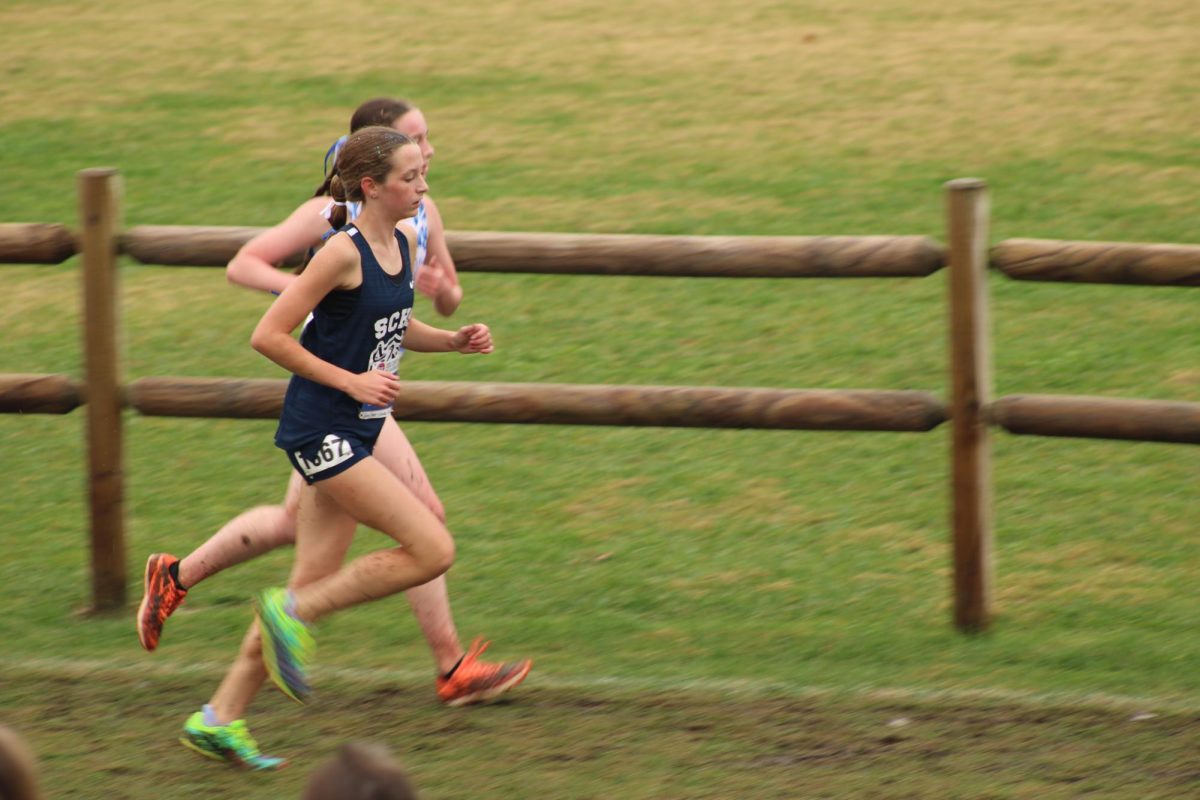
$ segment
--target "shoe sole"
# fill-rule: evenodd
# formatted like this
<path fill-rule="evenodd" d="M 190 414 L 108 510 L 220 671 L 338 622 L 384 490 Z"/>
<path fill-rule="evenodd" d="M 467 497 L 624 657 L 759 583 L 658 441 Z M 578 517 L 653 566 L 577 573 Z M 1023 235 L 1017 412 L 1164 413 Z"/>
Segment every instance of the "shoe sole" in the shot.
<path fill-rule="evenodd" d="M 496 686 L 447 701 L 443 701 L 444 705 L 451 707 L 458 707 L 486 702 L 496 697 L 521 683 L 532 669 L 532 661 L 526 663 L 524 669 L 515 674 Z"/>
<path fill-rule="evenodd" d="M 225 758 L 200 747 L 183 735 L 179 740 L 182 745 L 205 758 L 233 767 L 253 771 L 275 771 L 280 770 L 287 766 L 289 762 L 285 759 L 278 764 L 268 768 L 256 768 L 241 760 Z"/>
<path fill-rule="evenodd" d="M 223 763 L 235 763 L 212 752 L 204 749 L 193 742 L 186 736 L 181 736 L 178 741 L 186 747 L 196 753 L 206 758 Z"/>
<path fill-rule="evenodd" d="M 158 643 L 157 641 L 152 645 L 148 644 L 144 635 L 142 620 L 147 609 L 150 598 L 151 565 L 158 554 L 151 554 L 147 560 L 144 575 L 144 588 L 143 597 L 139 605 L 138 612 L 136 619 L 136 627 L 140 645 L 148 652 L 153 652 L 156 648 Z"/>

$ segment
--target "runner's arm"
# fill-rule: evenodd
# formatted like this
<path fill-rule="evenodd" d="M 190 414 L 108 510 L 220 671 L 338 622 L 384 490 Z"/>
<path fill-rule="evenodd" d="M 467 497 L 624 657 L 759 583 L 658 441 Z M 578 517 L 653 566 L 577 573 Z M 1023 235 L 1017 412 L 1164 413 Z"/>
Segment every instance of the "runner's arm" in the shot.
<path fill-rule="evenodd" d="M 427 245 L 427 265 L 437 270 L 440 281 L 437 291 L 432 297 L 435 310 L 442 316 L 452 316 L 463 300 L 463 290 L 459 282 L 455 265 L 446 241 L 444 225 L 440 212 L 432 199 L 427 196 L 424 201 L 428 218 L 429 234 Z"/>
<path fill-rule="evenodd" d="M 320 244 L 322 236 L 330 230 L 329 223 L 320 213 L 331 200 L 327 197 L 315 197 L 303 203 L 282 222 L 260 233 L 244 245 L 226 266 L 226 277 L 230 283 L 253 289 L 279 294 L 295 279 L 295 275 L 275 267 L 289 257 Z"/>

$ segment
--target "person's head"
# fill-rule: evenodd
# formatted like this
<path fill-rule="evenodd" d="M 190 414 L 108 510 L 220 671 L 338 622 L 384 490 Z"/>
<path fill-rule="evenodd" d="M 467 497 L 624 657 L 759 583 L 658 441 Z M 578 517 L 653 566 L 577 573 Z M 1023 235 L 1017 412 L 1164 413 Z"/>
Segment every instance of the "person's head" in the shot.
<path fill-rule="evenodd" d="M 0 800 L 38 800 L 41 796 L 38 786 L 35 759 L 22 738 L 14 731 L 0 724 Z"/>
<path fill-rule="evenodd" d="M 316 768 L 311 774 L 300 800 L 417 800 L 417 793 L 405 772 L 382 747 L 373 744 L 351 743 L 342 746 L 334 757 Z"/>
<path fill-rule="evenodd" d="M 390 98 L 376 98 L 362 103 L 353 113 L 350 122 L 350 134 L 354 133 L 363 128 L 373 126 L 389 127 L 406 135 L 418 145 L 423 159 L 423 169 L 426 174 L 435 151 L 429 139 L 428 125 L 421 111 L 407 101 Z M 336 165 L 336 159 L 347 137 L 343 137 L 330 150 L 326 157 L 326 167 L 327 173 L 323 182 L 314 193 L 314 197 L 330 195 L 331 172 L 329 162 L 331 155 Z"/>
<path fill-rule="evenodd" d="M 423 172 L 423 160 L 418 146 L 408 137 L 394 129 L 382 126 L 367 126 L 351 134 L 339 152 L 329 182 L 329 192 L 336 202 L 360 202 L 367 206 L 381 204 L 398 219 L 414 216 L 421 198 L 428 189 Z"/>
<path fill-rule="evenodd" d="M 426 170 L 435 152 L 429 138 L 429 129 L 423 114 L 418 108 L 404 100 L 389 98 L 376 98 L 365 102 L 356 109 L 351 118 L 349 131 L 352 133 L 364 127 L 375 125 L 390 127 L 408 136 L 420 147 Z"/>

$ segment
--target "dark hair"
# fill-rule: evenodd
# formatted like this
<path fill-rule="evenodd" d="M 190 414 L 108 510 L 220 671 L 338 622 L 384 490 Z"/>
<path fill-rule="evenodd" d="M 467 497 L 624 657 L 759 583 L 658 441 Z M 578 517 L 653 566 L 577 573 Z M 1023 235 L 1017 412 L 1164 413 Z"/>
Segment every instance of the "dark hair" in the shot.
<path fill-rule="evenodd" d="M 394 152 L 404 146 L 414 142 L 411 138 L 391 128 L 380 126 L 369 126 L 352 133 L 340 151 L 330 178 L 330 194 L 337 202 L 365 202 L 365 197 L 362 191 L 361 182 L 363 178 L 371 178 L 378 182 L 383 182 L 392 167 L 391 159 Z"/>
<path fill-rule="evenodd" d="M 403 100 L 388 98 L 376 98 L 362 103 L 352 114 L 350 125 L 351 135 L 366 127 L 382 126 L 401 136 L 391 127 L 396 120 L 413 110 L 415 106 Z M 315 191 L 313 197 L 330 196 L 340 204 L 346 201 L 346 178 L 340 178 L 341 188 L 340 196 L 333 188 L 334 178 L 338 171 L 339 157 L 350 137 L 342 137 L 327 153 L 326 160 L 333 156 L 332 168 L 327 165 L 327 172 L 322 183 Z M 348 222 L 348 213 L 345 205 L 336 205 L 328 211 L 328 219 L 332 230 L 338 230 Z M 315 249 L 308 249 L 295 274 L 301 274 L 315 254 Z"/>
<path fill-rule="evenodd" d="M 391 128 L 380 126 L 368 126 L 350 135 L 342 147 L 327 182 L 329 194 L 335 204 L 327 211 L 326 216 L 333 230 L 338 230 L 346 224 L 348 216 L 346 202 L 365 202 L 361 184 L 363 178 L 368 177 L 382 183 L 392 168 L 391 158 L 397 149 L 414 142 L 411 138 Z M 302 274 L 316 252 L 315 248 L 310 248 L 294 274 Z"/>
<path fill-rule="evenodd" d="M 374 126 L 392 127 L 396 121 L 416 107 L 404 100 L 389 98 L 374 98 L 363 103 L 354 110 L 350 122 L 350 130 L 351 134 L 365 127 Z M 333 171 L 331 168 L 326 175 L 323 182 L 316 190 L 313 196 L 317 197 L 331 194 L 330 183 Z M 329 152 L 335 155 L 334 164 L 336 168 L 336 154 L 344 144 L 342 139 Z M 345 221 L 343 212 L 341 222 L 333 227 L 340 227 Z"/>
<path fill-rule="evenodd" d="M 390 756 L 385 749 L 377 745 L 362 743 L 344 744 L 332 759 L 319 766 L 310 776 L 300 800 L 417 800 L 417 793 L 405 772 Z"/>
<path fill-rule="evenodd" d="M 388 98 L 375 98 L 362 103 L 352 115 L 350 123 L 350 134 L 364 127 L 375 125 L 390 127 L 394 125 L 395 121 L 414 109 L 413 105 L 403 100 Z"/>

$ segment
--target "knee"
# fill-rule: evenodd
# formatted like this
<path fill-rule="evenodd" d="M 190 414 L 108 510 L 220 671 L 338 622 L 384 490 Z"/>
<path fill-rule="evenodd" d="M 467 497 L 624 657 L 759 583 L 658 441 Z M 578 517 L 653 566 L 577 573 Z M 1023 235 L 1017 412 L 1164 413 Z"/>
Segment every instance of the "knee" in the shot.
<path fill-rule="evenodd" d="M 453 565 L 456 553 L 455 544 L 451 536 L 447 534 L 434 543 L 430 549 L 427 564 L 430 574 L 428 579 L 431 580 L 445 573 Z"/>

